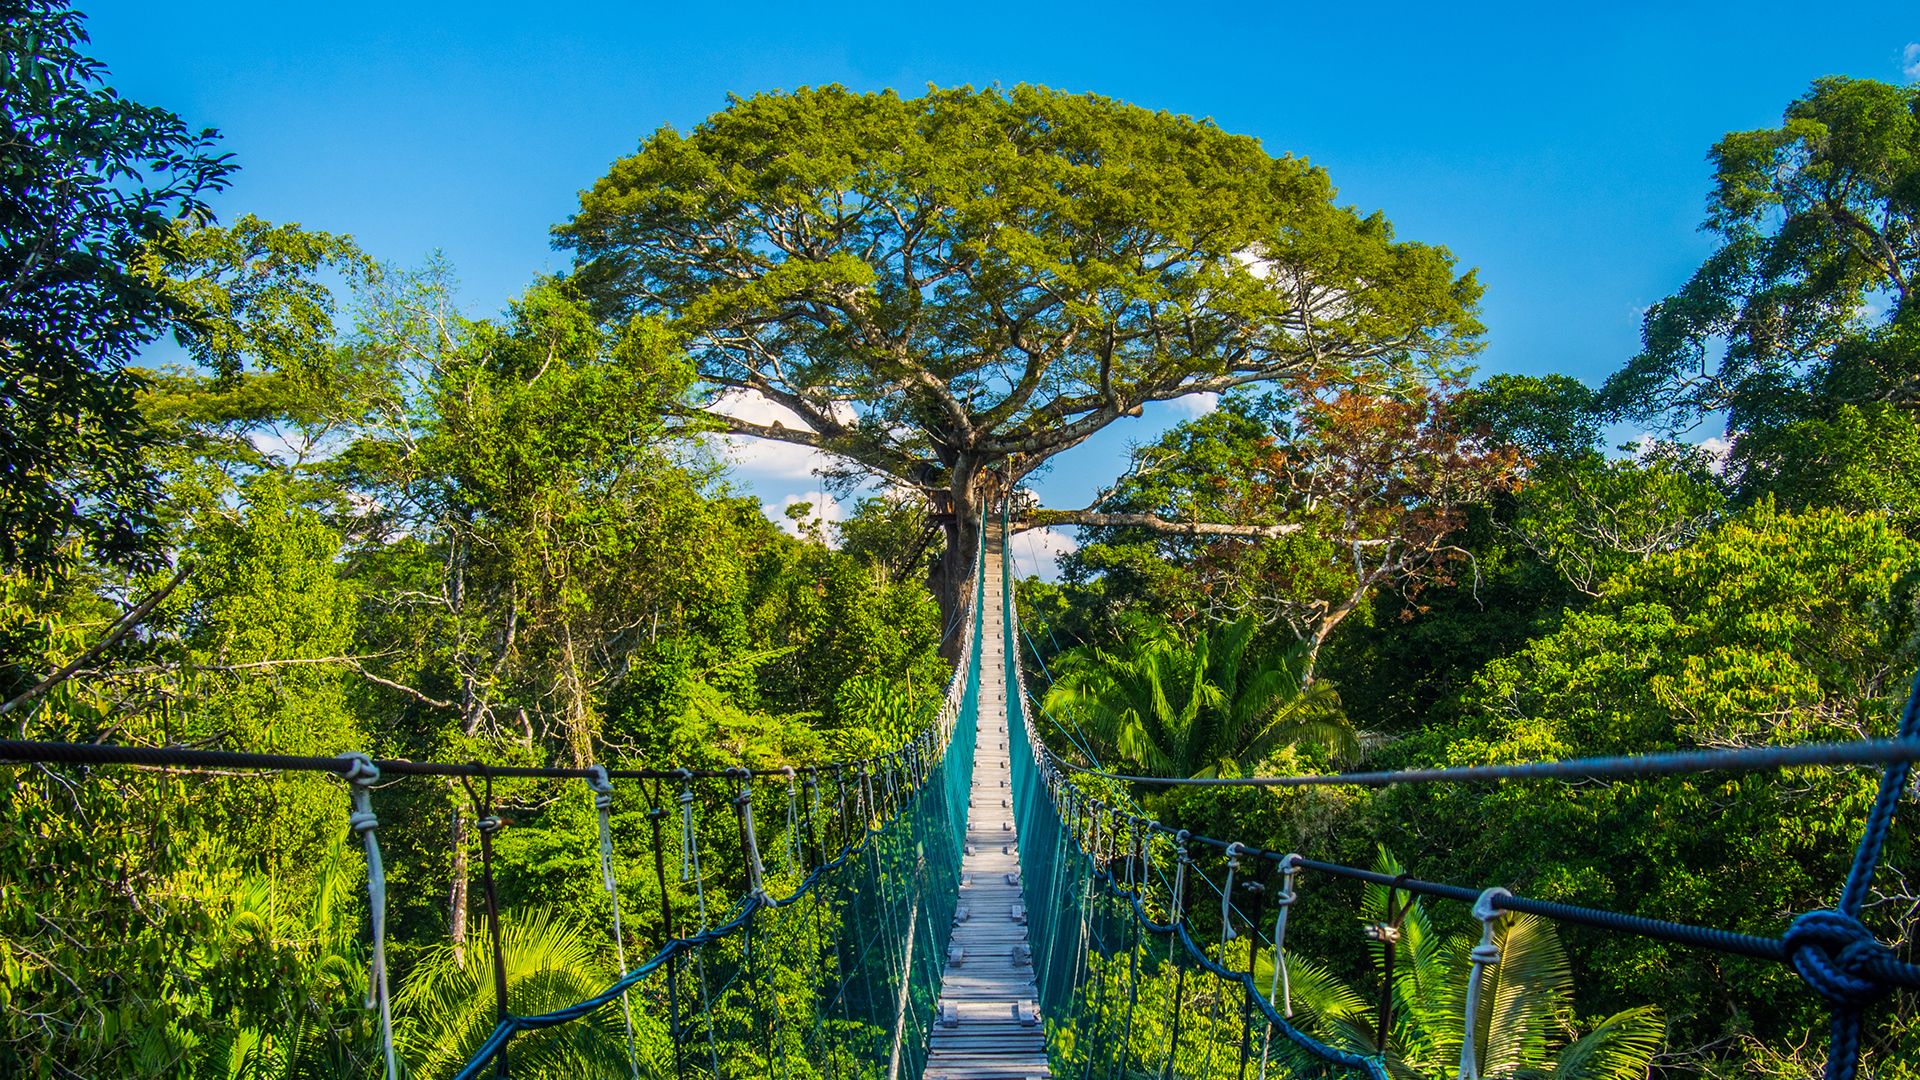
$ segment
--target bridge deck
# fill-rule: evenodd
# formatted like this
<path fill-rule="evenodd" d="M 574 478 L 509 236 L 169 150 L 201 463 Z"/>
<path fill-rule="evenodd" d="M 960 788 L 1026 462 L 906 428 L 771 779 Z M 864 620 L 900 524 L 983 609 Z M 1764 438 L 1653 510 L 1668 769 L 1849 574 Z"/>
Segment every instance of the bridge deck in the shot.
<path fill-rule="evenodd" d="M 1050 1076 L 1043 1032 L 1036 1015 L 1037 996 L 1020 888 L 1016 827 L 1011 802 L 1011 776 L 1006 725 L 1008 684 L 1004 642 L 999 538 L 988 537 L 983 603 L 977 616 L 983 623 L 976 747 L 958 913 L 942 981 L 940 1003 L 924 1073 L 925 1080 L 1014 1080 Z"/>

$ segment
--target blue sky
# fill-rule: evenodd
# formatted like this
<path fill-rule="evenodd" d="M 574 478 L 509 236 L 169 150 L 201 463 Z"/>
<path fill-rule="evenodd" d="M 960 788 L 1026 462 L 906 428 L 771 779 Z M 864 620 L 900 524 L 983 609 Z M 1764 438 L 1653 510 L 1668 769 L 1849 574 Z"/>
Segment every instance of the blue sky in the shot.
<path fill-rule="evenodd" d="M 223 131 L 243 170 L 219 208 L 353 234 L 378 258 L 410 265 L 438 248 L 458 267 L 470 313 L 494 312 L 534 274 L 567 266 L 547 236 L 607 165 L 660 125 L 692 126 L 737 93 L 837 82 L 859 89 L 1034 82 L 1203 117 L 1326 167 L 1347 203 L 1384 211 L 1402 237 L 1446 245 L 1486 283 L 1484 372 L 1564 372 L 1596 382 L 1636 349 L 1640 311 L 1678 286 L 1712 245 L 1698 230 L 1708 182 L 1705 150 L 1725 131 L 1771 125 L 1817 75 L 1846 74 L 1904 83 L 1920 74 L 1920 5 L 1771 3 L 1559 5 L 1039 4 L 808 5 L 379 3 L 288 4 L 79 0 L 116 88 Z M 1037 486 L 1051 505 L 1078 506 L 1117 471 L 1125 449 L 1178 418 L 1167 408 L 1116 428 L 1064 458 Z M 750 460 L 740 476 L 769 503 L 816 485 L 780 458 Z"/>

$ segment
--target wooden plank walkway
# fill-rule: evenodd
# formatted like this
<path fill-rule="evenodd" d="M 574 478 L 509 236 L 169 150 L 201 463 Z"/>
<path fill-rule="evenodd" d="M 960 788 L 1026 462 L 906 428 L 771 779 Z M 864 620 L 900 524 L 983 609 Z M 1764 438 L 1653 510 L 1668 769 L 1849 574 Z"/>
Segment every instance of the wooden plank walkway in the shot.
<path fill-rule="evenodd" d="M 1036 1012 L 1037 996 L 1019 878 L 1018 840 L 1011 802 L 1011 777 L 1006 726 L 1008 684 L 1004 642 L 999 537 L 989 536 L 982 608 L 983 633 L 974 766 L 958 908 L 924 1075 L 925 1080 L 1018 1080 L 1050 1076 L 1043 1031 Z"/>

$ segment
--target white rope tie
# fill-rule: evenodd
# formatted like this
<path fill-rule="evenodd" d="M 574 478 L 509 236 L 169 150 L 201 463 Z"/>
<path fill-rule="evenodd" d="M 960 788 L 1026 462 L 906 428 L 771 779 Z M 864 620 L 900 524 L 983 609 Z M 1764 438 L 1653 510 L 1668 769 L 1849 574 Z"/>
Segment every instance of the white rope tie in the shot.
<path fill-rule="evenodd" d="M 1284 944 L 1289 910 L 1298 898 L 1295 883 L 1300 855 L 1290 854 L 1282 860 L 1282 888 L 1276 900 L 1277 909 L 1273 939 L 1275 951 L 1275 964 L 1274 981 L 1270 988 L 1269 1001 L 1273 1001 L 1277 989 L 1283 1017 L 1291 1019 L 1293 1015 L 1290 998 L 1290 977 L 1285 959 Z"/>
<path fill-rule="evenodd" d="M 1500 951 L 1494 939 L 1496 926 L 1505 914 L 1494 906 L 1497 899 L 1511 895 L 1508 890 L 1496 887 L 1485 890 L 1475 902 L 1472 913 L 1484 923 L 1481 942 L 1469 953 L 1472 962 L 1464 1012 L 1464 1029 L 1458 1080 L 1479 1080 L 1479 1064 L 1477 1058 L 1477 1015 L 1485 968 L 1500 961 Z"/>
<path fill-rule="evenodd" d="M 810 830 L 817 844 L 821 849 L 818 853 L 821 864 L 825 864 L 828 860 L 825 848 L 827 841 L 824 826 L 823 805 L 816 773 L 809 773 L 805 782 L 812 809 Z"/>
<path fill-rule="evenodd" d="M 611 901 L 613 934 L 620 974 L 625 979 L 629 971 L 624 952 L 624 939 L 618 889 L 614 868 L 614 851 L 610 822 L 613 789 L 606 767 L 592 764 L 588 783 L 593 793 L 598 818 L 601 862 L 604 884 Z M 621 998 L 630 1069 L 635 1080 L 639 1078 L 628 992 L 623 988 Z"/>
<path fill-rule="evenodd" d="M 695 800 L 692 775 L 688 770 L 678 770 L 683 779 L 684 787 L 678 798 L 682 809 L 682 848 L 683 852 L 682 883 L 691 882 L 695 885 L 701 932 L 708 930 L 708 919 L 693 808 Z"/>
<path fill-rule="evenodd" d="M 380 779 L 380 771 L 366 754 L 351 753 L 340 756 L 348 765 L 345 777 L 351 785 L 352 812 L 349 819 L 350 827 L 363 841 L 367 866 L 367 885 L 373 943 L 369 991 L 365 1007 L 379 1009 L 386 1078 L 398 1080 L 391 1016 L 385 942 L 386 918 L 386 886 L 383 863 L 377 837 L 378 820 L 371 806 L 371 789 Z"/>
<path fill-rule="evenodd" d="M 1184 918 L 1184 899 L 1186 875 L 1190 859 L 1187 846 L 1190 833 L 1183 829 L 1178 832 L 1175 838 L 1176 860 L 1176 872 L 1173 888 L 1172 916 L 1171 923 L 1177 926 Z"/>
<path fill-rule="evenodd" d="M 751 773 L 744 769 L 737 769 L 737 773 L 741 783 L 741 789 L 734 802 L 740 816 L 751 894 L 763 901 L 769 898 L 764 882 L 764 870 L 755 832 L 752 810 L 752 784 Z"/>
<path fill-rule="evenodd" d="M 789 765 L 783 769 L 787 784 L 787 826 L 786 841 L 783 852 L 787 872 L 791 873 L 803 857 L 799 832 L 798 795 L 795 770 Z"/>
<path fill-rule="evenodd" d="M 1233 925 L 1231 896 L 1237 873 L 1240 866 L 1240 858 L 1247 848 L 1241 843 L 1235 840 L 1227 847 L 1227 873 L 1224 886 L 1221 893 L 1221 906 L 1223 963 L 1225 959 L 1224 948 L 1229 942 L 1240 936 Z"/>

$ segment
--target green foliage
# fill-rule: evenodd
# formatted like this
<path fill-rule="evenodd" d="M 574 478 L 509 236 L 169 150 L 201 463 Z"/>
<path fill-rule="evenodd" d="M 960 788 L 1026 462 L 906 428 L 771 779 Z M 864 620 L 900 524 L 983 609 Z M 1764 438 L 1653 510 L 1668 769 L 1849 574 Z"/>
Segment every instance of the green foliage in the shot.
<path fill-rule="evenodd" d="M 1551 1077 L 1557 1080 L 1639 1080 L 1664 1043 L 1664 1026 L 1658 1008 L 1634 1007 L 1600 1019 L 1582 1036 L 1574 1020 L 1574 976 L 1553 922 L 1531 915 L 1507 915 L 1498 921 L 1492 938 L 1500 959 L 1483 970 L 1474 1045 L 1482 1075 L 1493 1077 Z M 1473 967 L 1469 955 L 1480 935 L 1443 935 L 1433 926 L 1421 898 L 1393 897 L 1385 886 L 1368 885 L 1362 898 L 1361 918 L 1383 925 L 1404 905 L 1392 974 L 1393 1025 L 1386 1047 L 1377 1045 L 1376 1019 L 1362 994 L 1341 985 L 1315 965 L 1288 961 L 1301 974 L 1292 980 L 1302 1012 L 1336 1045 L 1361 1053 L 1384 1052 L 1389 1073 L 1407 1080 L 1444 1074 L 1459 1065 L 1465 1034 L 1461 1025 Z M 1387 944 L 1377 939 L 1371 944 L 1375 979 L 1387 978 Z M 1384 850 L 1373 869 L 1396 876 L 1404 869 Z"/>
<path fill-rule="evenodd" d="M 1302 743 L 1325 749 L 1337 760 L 1357 755 L 1358 742 L 1329 683 L 1303 684 L 1304 650 L 1297 647 L 1270 659 L 1249 655 L 1257 624 L 1244 618 L 1211 633 L 1188 637 L 1162 625 L 1138 624 L 1115 651 L 1091 646 L 1069 652 L 1057 660 L 1057 681 L 1045 694 L 1044 709 L 1089 732 L 1102 756 L 1146 774 L 1184 777 L 1238 774 L 1262 762 L 1283 746 Z"/>
<path fill-rule="evenodd" d="M 1517 499 L 1517 514 L 1510 528 L 1517 538 L 1581 594 L 1595 596 L 1606 582 L 1647 557 L 1680 549 L 1719 518 L 1726 501 L 1703 453 L 1669 445 L 1655 448 L 1638 459 L 1608 459 L 1593 451 L 1547 461 L 1534 470 Z"/>
<path fill-rule="evenodd" d="M 1484 669 L 1462 701 L 1459 720 L 1395 748 L 1390 761 L 1466 763 L 1547 759 L 1701 746 L 1774 745 L 1885 734 L 1916 659 L 1913 567 L 1920 550 L 1880 518 L 1825 511 L 1790 516 L 1763 505 L 1672 553 L 1651 557 L 1609 582 L 1591 607 L 1568 614 L 1558 629 Z M 1812 770 L 1787 780 L 1768 775 L 1583 786 L 1545 794 L 1535 785 L 1505 785 L 1492 791 L 1439 789 L 1390 794 L 1379 810 L 1386 821 L 1420 820 L 1423 858 L 1442 859 L 1462 879 L 1506 882 L 1526 894 L 1755 933 L 1777 933 L 1788 914 L 1826 905 L 1844 870 L 1874 788 L 1873 776 Z M 1812 1006 L 1789 991 L 1793 976 L 1774 966 L 1708 959 L 1627 936 L 1586 942 L 1577 957 L 1588 975 L 1582 1004 L 1666 1001 L 1681 1038 L 1704 1041 L 1730 1015 L 1735 1030 L 1769 1042 L 1817 1023 Z M 1902 838 L 1888 856 L 1897 863 L 1912 843 Z"/>
<path fill-rule="evenodd" d="M 88 43 L 83 17 L 64 0 L 9 0 L 0 19 L 0 110 L 7 116 L 9 137 L 0 146 L 0 169 L 9 178 L 0 201 L 0 231 L 9 239 L 0 253 L 0 472 L 0 565 L 46 574 L 73 557 L 76 542 L 100 560 L 151 567 L 158 561 L 153 516 L 159 484 L 142 455 L 151 438 L 136 403 L 140 380 L 124 366 L 180 313 L 177 303 L 133 267 L 144 245 L 164 239 L 176 218 L 204 218 L 204 197 L 224 187 L 232 165 L 213 153 L 214 131 L 193 132 L 172 112 L 131 102 L 105 85 L 105 68 L 83 51 Z"/>
<path fill-rule="evenodd" d="M 1648 311 L 1644 350 L 1606 383 L 1602 402 L 1623 415 L 1661 418 L 1682 427 L 1725 408 L 1731 429 L 1740 433 L 1818 412 L 1826 400 L 1858 404 L 1892 399 L 1911 409 L 1915 352 L 1909 299 L 1920 256 L 1920 89 L 1828 76 L 1789 106 L 1779 128 L 1730 133 L 1711 150 L 1716 171 L 1707 224 L 1724 242 L 1679 292 Z"/>
<path fill-rule="evenodd" d="M 1809 418 L 1741 440 L 1741 489 L 1748 498 L 1774 497 L 1782 506 L 1799 509 L 1825 507 L 1883 515 L 1913 536 L 1920 523 L 1920 423 L 1911 412 L 1882 402 L 1862 405 L 1840 404 L 1828 418 Z"/>
<path fill-rule="evenodd" d="M 1463 422 L 1470 427 L 1484 426 L 1498 443 L 1520 447 L 1535 459 L 1576 457 L 1597 447 L 1601 437 L 1601 423 L 1595 411 L 1595 392 L 1570 376 L 1556 374 L 1539 377 L 1503 374 L 1492 375 L 1483 382 L 1461 394 L 1456 406 Z"/>
<path fill-rule="evenodd" d="M 396 997 L 395 1008 L 402 1019 L 397 1037 L 413 1071 L 422 1076 L 448 1076 L 458 1070 L 494 1029 L 493 949 L 486 935 L 477 935 L 461 959 L 450 946 L 435 947 L 419 960 Z M 506 967 L 508 1000 L 515 1011 L 528 1015 L 562 1008 L 599 993 L 616 976 L 581 929 L 549 910 L 534 909 L 503 912 L 500 949 Z M 627 1051 L 617 1015 L 604 1010 L 572 1024 L 524 1035 L 515 1041 L 512 1053 L 515 1067 L 535 1075 L 616 1078 L 630 1075 Z"/>

